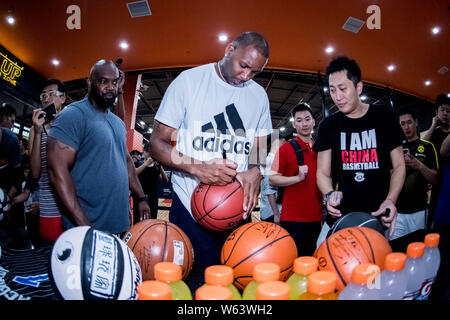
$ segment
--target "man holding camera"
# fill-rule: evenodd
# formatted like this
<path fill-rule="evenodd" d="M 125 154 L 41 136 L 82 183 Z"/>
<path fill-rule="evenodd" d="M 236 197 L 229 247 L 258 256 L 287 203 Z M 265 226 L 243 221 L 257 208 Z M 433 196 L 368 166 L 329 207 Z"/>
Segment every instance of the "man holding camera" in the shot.
<path fill-rule="evenodd" d="M 40 97 L 42 108 L 35 109 L 32 116 L 33 126 L 30 131 L 29 142 L 29 146 L 30 162 L 32 177 L 39 180 L 39 232 L 41 237 L 46 240 L 55 241 L 63 231 L 62 227 L 61 204 L 49 180 L 47 168 L 47 138 L 50 131 L 55 116 L 61 111 L 66 100 L 66 86 L 60 81 L 56 79 L 49 79 L 44 82 L 42 91 Z"/>

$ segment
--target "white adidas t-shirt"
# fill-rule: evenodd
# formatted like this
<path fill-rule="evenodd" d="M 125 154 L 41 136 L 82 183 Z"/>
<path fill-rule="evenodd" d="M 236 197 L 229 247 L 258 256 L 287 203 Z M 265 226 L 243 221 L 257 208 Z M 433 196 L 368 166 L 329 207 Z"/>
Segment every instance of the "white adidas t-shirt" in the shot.
<path fill-rule="evenodd" d="M 237 87 L 230 85 L 219 78 L 214 67 L 214 62 L 184 71 L 171 83 L 166 92 L 155 116 L 156 120 L 170 127 L 178 129 L 176 150 L 197 160 L 206 161 L 216 158 L 221 158 L 225 149 L 227 158 L 238 164 L 237 172 L 247 171 L 250 154 L 255 137 L 270 135 L 272 127 L 268 97 L 264 89 L 252 80 L 247 81 L 243 86 Z M 191 214 L 190 201 L 192 192 L 199 182 L 196 177 L 180 172 L 173 171 L 172 182 L 174 191 Z"/>

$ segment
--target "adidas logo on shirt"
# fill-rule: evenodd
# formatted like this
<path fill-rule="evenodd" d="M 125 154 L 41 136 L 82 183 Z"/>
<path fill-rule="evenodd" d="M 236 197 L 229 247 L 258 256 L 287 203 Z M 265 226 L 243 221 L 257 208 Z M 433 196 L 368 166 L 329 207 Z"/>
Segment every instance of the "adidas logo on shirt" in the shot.
<path fill-rule="evenodd" d="M 241 118 L 234 104 L 226 106 L 225 111 L 214 116 L 214 120 L 203 125 L 202 124 L 201 130 L 204 135 L 194 137 L 192 143 L 193 149 L 197 151 L 220 152 L 242 154 L 249 155 L 251 144 L 252 143 L 246 140 L 246 131 Z M 228 121 L 224 115 L 226 114 Z"/>

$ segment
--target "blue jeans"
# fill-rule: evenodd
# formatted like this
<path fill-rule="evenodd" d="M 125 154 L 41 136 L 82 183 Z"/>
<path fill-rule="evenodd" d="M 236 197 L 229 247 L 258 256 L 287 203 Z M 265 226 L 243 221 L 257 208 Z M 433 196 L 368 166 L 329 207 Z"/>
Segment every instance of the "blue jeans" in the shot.
<path fill-rule="evenodd" d="M 192 244 L 194 252 L 194 260 L 192 269 L 188 277 L 185 281 L 191 290 L 193 297 L 195 296 L 195 290 L 204 284 L 204 271 L 208 266 L 220 264 L 220 255 L 223 244 L 228 236 L 232 232 L 218 232 L 210 231 L 200 226 L 191 215 L 181 202 L 176 193 L 174 193 L 171 208 L 169 215 L 169 220 L 183 230 L 190 240 Z"/>

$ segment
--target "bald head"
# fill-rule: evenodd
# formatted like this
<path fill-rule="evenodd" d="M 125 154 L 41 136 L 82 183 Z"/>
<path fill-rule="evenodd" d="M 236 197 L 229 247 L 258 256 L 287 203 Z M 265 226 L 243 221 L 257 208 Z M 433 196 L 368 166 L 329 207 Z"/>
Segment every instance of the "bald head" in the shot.
<path fill-rule="evenodd" d="M 95 63 L 91 68 L 89 78 L 91 78 L 100 74 L 106 70 L 115 71 L 118 77 L 119 73 L 119 72 L 117 67 L 113 61 L 109 60 L 102 59 Z"/>
<path fill-rule="evenodd" d="M 102 110 L 112 106 L 117 96 L 119 77 L 120 76 L 119 71 L 113 61 L 109 60 L 99 60 L 91 69 L 88 81 L 88 86 L 89 90 L 88 95 L 91 101 L 98 108 Z"/>

